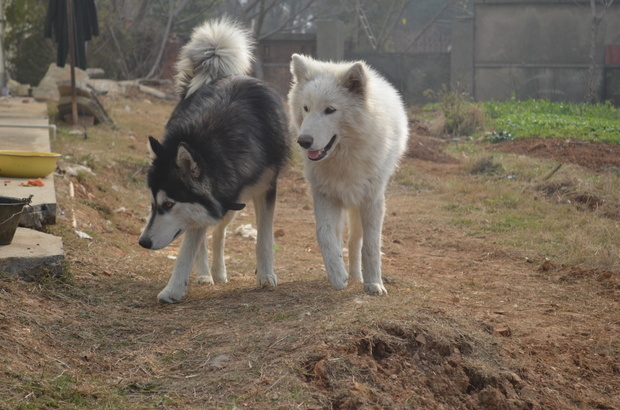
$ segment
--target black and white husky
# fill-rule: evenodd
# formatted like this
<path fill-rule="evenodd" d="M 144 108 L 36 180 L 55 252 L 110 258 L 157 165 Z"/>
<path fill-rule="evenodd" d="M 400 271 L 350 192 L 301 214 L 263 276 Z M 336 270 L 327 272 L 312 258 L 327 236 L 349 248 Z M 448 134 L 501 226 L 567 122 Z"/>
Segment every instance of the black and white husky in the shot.
<path fill-rule="evenodd" d="M 245 75 L 252 69 L 252 41 L 249 32 L 230 20 L 222 19 L 203 24 L 195 29 L 189 43 L 182 48 L 177 66 L 176 87 L 181 99 L 167 123 L 162 141 L 149 137 L 152 164 L 148 172 L 148 185 L 151 191 L 152 208 L 148 222 L 139 240 L 140 245 L 149 249 L 160 249 L 168 245 L 179 235 L 184 234 L 172 275 L 167 285 L 158 295 L 158 301 L 166 303 L 178 302 L 185 294 L 192 269 L 195 264 L 198 283 L 227 282 L 227 275 L 224 259 L 224 248 L 226 228 L 238 210 L 243 209 L 247 200 L 253 200 L 257 218 L 256 270 L 258 286 L 277 285 L 273 259 L 273 222 L 278 174 L 289 158 L 288 125 L 280 96 L 265 83 Z M 215 226 L 213 234 L 213 259 L 211 269 L 208 264 L 206 232 L 208 226 Z"/>

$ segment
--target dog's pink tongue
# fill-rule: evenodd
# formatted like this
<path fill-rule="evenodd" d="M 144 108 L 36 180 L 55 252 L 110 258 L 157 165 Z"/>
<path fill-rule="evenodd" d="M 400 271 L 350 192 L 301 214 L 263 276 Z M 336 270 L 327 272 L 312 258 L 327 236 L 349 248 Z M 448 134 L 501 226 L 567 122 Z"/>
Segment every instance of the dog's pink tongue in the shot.
<path fill-rule="evenodd" d="M 307 154 L 310 159 L 314 159 L 318 158 L 323 150 L 319 150 L 313 151 L 314 150 L 311 150 L 307 151 Z"/>

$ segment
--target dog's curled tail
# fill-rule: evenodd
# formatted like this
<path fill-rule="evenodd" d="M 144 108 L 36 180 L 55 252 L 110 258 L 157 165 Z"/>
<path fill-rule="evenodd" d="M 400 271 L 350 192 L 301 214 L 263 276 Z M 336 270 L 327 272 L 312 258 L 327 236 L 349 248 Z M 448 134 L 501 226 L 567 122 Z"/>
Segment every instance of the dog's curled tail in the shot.
<path fill-rule="evenodd" d="M 227 18 L 207 22 L 195 28 L 188 43 L 181 49 L 177 66 L 178 73 L 175 78 L 176 84 L 176 90 L 180 97 L 184 98 L 194 92 L 203 84 L 210 81 L 232 75 L 247 74 L 251 71 L 253 59 L 252 50 L 254 43 L 250 32 L 235 22 Z"/>

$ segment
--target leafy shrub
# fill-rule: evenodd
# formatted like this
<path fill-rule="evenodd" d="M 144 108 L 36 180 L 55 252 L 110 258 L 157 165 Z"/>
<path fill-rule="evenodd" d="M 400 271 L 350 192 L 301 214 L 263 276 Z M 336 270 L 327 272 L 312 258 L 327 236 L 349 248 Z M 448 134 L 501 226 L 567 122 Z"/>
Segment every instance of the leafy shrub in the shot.
<path fill-rule="evenodd" d="M 498 174 L 504 172 L 504 169 L 501 163 L 494 162 L 493 157 L 484 157 L 475 162 L 472 166 L 470 173 L 475 174 L 489 175 Z"/>
<path fill-rule="evenodd" d="M 459 136 L 469 136 L 483 130 L 485 126 L 485 113 L 481 106 L 471 101 L 467 93 L 458 91 L 449 91 L 445 85 L 437 95 L 439 109 L 442 111 L 445 119 L 444 130 L 444 134 Z M 427 96 L 434 97 L 434 92 L 429 92 Z"/>
<path fill-rule="evenodd" d="M 486 139 L 493 143 L 497 143 L 509 141 L 513 141 L 515 139 L 512 135 L 512 134 L 506 131 L 500 130 L 502 131 L 493 131 L 489 137 Z"/>

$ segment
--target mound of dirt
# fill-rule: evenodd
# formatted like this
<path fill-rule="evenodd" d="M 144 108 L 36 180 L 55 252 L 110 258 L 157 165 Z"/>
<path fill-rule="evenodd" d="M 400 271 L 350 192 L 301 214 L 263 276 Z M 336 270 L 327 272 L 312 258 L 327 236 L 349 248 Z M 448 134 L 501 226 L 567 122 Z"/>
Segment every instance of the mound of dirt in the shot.
<path fill-rule="evenodd" d="M 305 381 L 316 386 L 326 395 L 330 407 L 336 409 L 381 408 L 477 408 L 498 409 L 503 408 L 524 409 L 533 408 L 537 400 L 524 377 L 506 369 L 490 368 L 489 363 L 498 362 L 499 352 L 496 344 L 492 342 L 490 335 L 478 334 L 463 334 L 450 327 L 408 322 L 407 324 L 397 323 L 381 323 L 372 328 L 364 329 L 344 344 L 333 346 L 325 353 L 308 358 L 303 364 Z"/>
<path fill-rule="evenodd" d="M 428 126 L 425 125 L 420 122 L 414 122 L 410 127 L 410 134 L 408 146 L 407 156 L 413 158 L 437 163 L 454 164 L 459 163 L 459 160 L 445 153 L 443 148 L 447 145 L 448 141 L 438 138 L 432 137 Z"/>
<path fill-rule="evenodd" d="M 495 145 L 497 150 L 503 152 L 515 153 L 543 158 L 550 158 L 562 162 L 577 164 L 595 171 L 616 171 L 620 170 L 620 145 L 600 142 L 575 141 L 568 139 L 556 139 L 549 138 L 545 139 L 522 139 L 514 141 L 503 142 Z"/>

